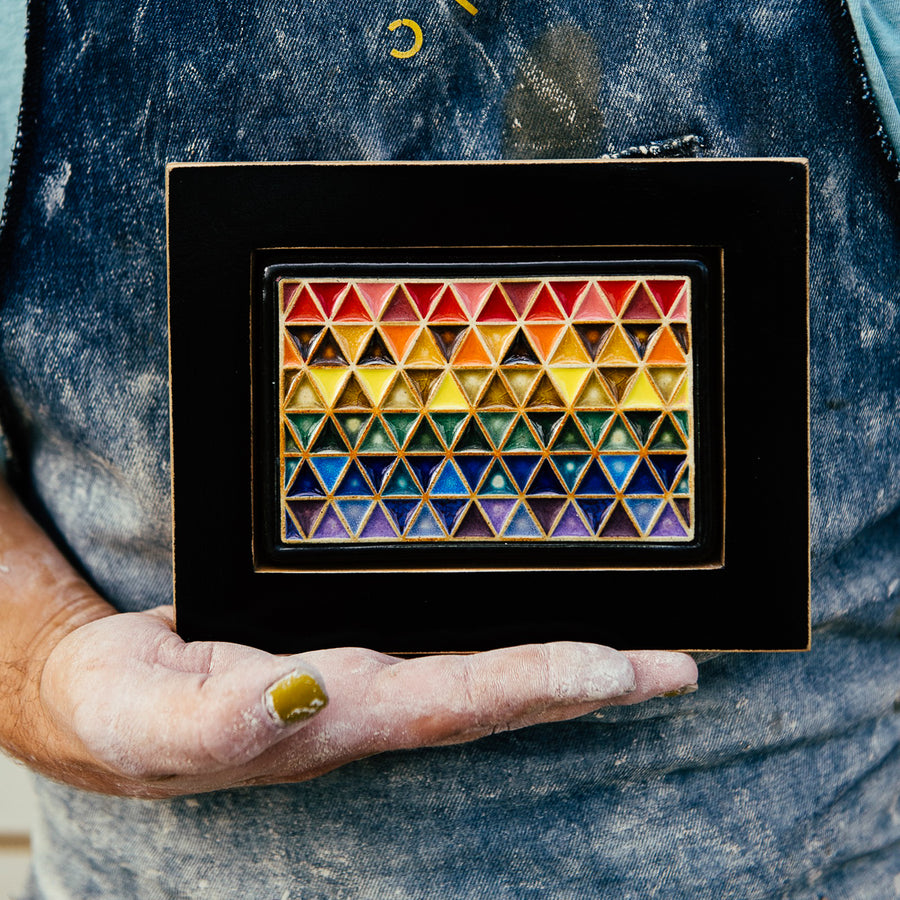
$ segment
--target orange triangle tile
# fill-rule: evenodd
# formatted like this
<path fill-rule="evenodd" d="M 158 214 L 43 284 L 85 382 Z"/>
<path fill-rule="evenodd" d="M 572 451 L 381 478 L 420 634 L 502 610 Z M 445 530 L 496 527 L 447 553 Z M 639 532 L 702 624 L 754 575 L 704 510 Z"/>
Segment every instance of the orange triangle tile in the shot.
<path fill-rule="evenodd" d="M 500 363 L 517 330 L 515 325 L 483 325 L 478 328 L 479 334 L 488 351 L 493 358 L 493 362 Z"/>
<path fill-rule="evenodd" d="M 609 301 L 611 307 L 614 313 L 618 315 L 631 295 L 637 282 L 630 280 L 620 280 L 602 280 L 597 282 L 597 286 Z"/>
<path fill-rule="evenodd" d="M 285 321 L 291 323 L 323 322 L 325 318 L 308 288 L 304 285 L 294 296 L 290 310 Z"/>
<path fill-rule="evenodd" d="M 495 285 L 490 295 L 479 313 L 478 318 L 478 322 L 504 322 L 515 321 L 516 317 L 515 313 L 509 302 L 503 294 L 499 287 Z"/>
<path fill-rule="evenodd" d="M 566 315 L 571 316 L 574 309 L 578 301 L 584 292 L 588 285 L 587 281 L 576 280 L 570 281 L 553 281 L 550 285 L 565 311 Z"/>
<path fill-rule="evenodd" d="M 575 309 L 573 321 L 599 321 L 610 320 L 614 318 L 614 313 L 608 302 L 593 283 L 589 288 Z"/>
<path fill-rule="evenodd" d="M 657 319 L 661 318 L 659 310 L 645 285 L 641 284 L 636 291 L 628 303 L 626 308 L 621 314 L 623 320 L 652 319 Z"/>
<path fill-rule="evenodd" d="M 451 361 L 454 366 L 473 367 L 491 366 L 492 361 L 478 336 L 476 329 L 472 328 L 465 337 L 453 356 Z"/>
<path fill-rule="evenodd" d="M 374 282 L 372 283 L 357 283 L 356 288 L 367 307 L 373 319 L 377 319 L 381 314 L 396 286 L 393 282 Z"/>
<path fill-rule="evenodd" d="M 685 279 L 647 280 L 647 287 L 657 302 L 663 314 L 668 315 L 688 283 Z"/>
<path fill-rule="evenodd" d="M 402 359 L 413 338 L 419 329 L 419 325 L 407 324 L 388 324 L 382 323 L 380 330 L 393 351 L 395 356 L 398 360 Z"/>
<path fill-rule="evenodd" d="M 414 308 L 405 292 L 398 288 L 394 292 L 386 306 L 382 314 L 382 322 L 418 322 L 420 318 Z"/>
<path fill-rule="evenodd" d="M 429 318 L 429 322 L 437 322 L 462 324 L 467 322 L 468 317 L 456 296 L 451 289 L 446 289 L 439 298 Z"/>
<path fill-rule="evenodd" d="M 347 282 L 309 282 L 310 289 L 319 301 L 327 316 L 332 315 L 337 302 L 347 288 Z"/>
<path fill-rule="evenodd" d="M 493 282 L 453 282 L 453 288 L 461 300 L 470 317 L 475 318 L 493 286 Z"/>
<path fill-rule="evenodd" d="M 427 318 L 431 307 L 441 291 L 444 287 L 444 282 L 406 282 L 404 286 L 415 306 L 423 318 Z"/>
<path fill-rule="evenodd" d="M 562 321 L 564 317 L 559 306 L 547 285 L 544 285 L 539 292 L 526 316 L 526 321 L 542 321 L 557 322 Z"/>
<path fill-rule="evenodd" d="M 598 354 L 597 361 L 600 366 L 621 365 L 636 365 L 639 361 L 633 346 L 619 326 L 616 326 Z"/>
<path fill-rule="evenodd" d="M 369 311 L 363 303 L 354 286 L 351 286 L 333 315 L 334 322 L 360 322 L 371 321 L 372 317 Z"/>
<path fill-rule="evenodd" d="M 570 328 L 566 333 L 556 349 L 550 362 L 556 366 L 567 364 L 587 365 L 591 363 L 591 359 L 587 352 L 583 343 Z"/>
<path fill-rule="evenodd" d="M 431 333 L 428 329 L 422 329 L 408 353 L 405 364 L 409 366 L 429 367 L 438 366 L 443 367 L 445 359 Z"/>
<path fill-rule="evenodd" d="M 297 368 L 302 366 L 303 362 L 299 355 L 293 342 L 288 336 L 285 336 L 283 342 L 283 359 L 282 368 Z"/>
<path fill-rule="evenodd" d="M 540 281 L 505 281 L 500 284 L 509 298 L 518 315 L 522 316 L 530 303 L 540 285 Z"/>
<path fill-rule="evenodd" d="M 341 347 L 345 351 L 347 358 L 350 362 L 356 362 L 360 355 L 365 344 L 372 332 L 372 325 L 344 324 L 334 324 L 331 329 Z"/>
<path fill-rule="evenodd" d="M 645 359 L 648 364 L 665 365 L 681 365 L 685 363 L 685 358 L 680 346 L 668 326 L 661 330 L 655 343 Z"/>
<path fill-rule="evenodd" d="M 552 324 L 536 324 L 528 323 L 523 326 L 532 344 L 538 352 L 542 360 L 547 360 L 560 333 L 566 327 L 562 323 Z"/>

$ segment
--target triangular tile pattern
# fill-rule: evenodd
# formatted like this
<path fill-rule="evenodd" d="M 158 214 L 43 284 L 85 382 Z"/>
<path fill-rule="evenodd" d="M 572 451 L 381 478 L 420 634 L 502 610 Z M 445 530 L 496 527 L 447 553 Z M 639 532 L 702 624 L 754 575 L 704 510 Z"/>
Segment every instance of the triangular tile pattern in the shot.
<path fill-rule="evenodd" d="M 375 280 L 367 281 L 285 278 L 280 281 L 280 448 L 282 539 L 286 544 L 493 541 L 683 542 L 693 540 L 695 524 L 691 283 L 686 277 L 631 274 L 608 276 Z"/>

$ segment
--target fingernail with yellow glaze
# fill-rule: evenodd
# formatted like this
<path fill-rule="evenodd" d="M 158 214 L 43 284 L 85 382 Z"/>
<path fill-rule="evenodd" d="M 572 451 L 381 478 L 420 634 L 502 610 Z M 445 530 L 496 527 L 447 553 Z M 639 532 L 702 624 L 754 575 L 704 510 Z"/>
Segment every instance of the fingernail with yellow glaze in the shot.
<path fill-rule="evenodd" d="M 283 677 L 268 688 L 265 693 L 265 704 L 273 719 L 283 725 L 295 724 L 307 720 L 319 712 L 328 704 L 328 697 L 319 683 L 311 674 L 301 671 L 294 671 Z"/>

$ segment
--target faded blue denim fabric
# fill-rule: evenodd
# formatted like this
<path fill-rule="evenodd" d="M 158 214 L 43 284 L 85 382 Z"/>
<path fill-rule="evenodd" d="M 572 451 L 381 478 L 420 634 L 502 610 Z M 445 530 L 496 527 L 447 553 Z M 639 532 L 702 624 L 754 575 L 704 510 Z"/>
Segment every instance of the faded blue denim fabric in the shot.
<path fill-rule="evenodd" d="M 34 839 L 34 898 L 300 898 L 304 900 L 464 898 L 889 900 L 900 895 L 900 224 L 895 164 L 884 157 L 877 120 L 854 59 L 849 15 L 832 0 L 668 0 L 481 2 L 476 17 L 452 1 L 322 3 L 48 0 L 32 8 L 25 139 L 15 167 L 2 252 L 0 358 L 25 485 L 102 591 L 121 609 L 144 609 L 170 597 L 164 165 L 174 160 L 417 159 L 596 156 L 623 152 L 700 152 L 708 156 L 808 156 L 811 174 L 811 237 L 813 649 L 809 654 L 722 655 L 702 665 L 700 692 L 454 747 L 388 755 L 359 762 L 307 784 L 217 793 L 167 802 L 125 801 L 38 782 L 43 814 Z M 417 19 L 426 35 L 422 51 L 399 61 L 388 50 L 410 40 L 386 27 L 397 17 Z M 760 557 L 778 590 L 778 525 L 760 539 Z M 777 401 L 777 359 L 759 405 Z M 762 288 L 760 309 L 779 327 Z M 764 497 L 777 524 L 778 497 Z M 786 354 L 803 343 L 785 333 Z"/>

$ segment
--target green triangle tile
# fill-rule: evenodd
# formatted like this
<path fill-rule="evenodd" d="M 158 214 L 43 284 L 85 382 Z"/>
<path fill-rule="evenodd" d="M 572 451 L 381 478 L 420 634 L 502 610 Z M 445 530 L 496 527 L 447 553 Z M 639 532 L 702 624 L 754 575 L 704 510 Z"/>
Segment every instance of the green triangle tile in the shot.
<path fill-rule="evenodd" d="M 319 424 L 323 419 L 322 415 L 317 413 L 315 414 L 292 413 L 287 415 L 295 436 L 299 444 L 305 448 Z"/>
<path fill-rule="evenodd" d="M 384 421 L 396 439 L 397 445 L 402 447 L 406 441 L 412 429 L 419 417 L 419 413 L 409 413 L 402 412 L 398 413 L 384 413 L 383 416 Z"/>
<path fill-rule="evenodd" d="M 574 414 L 586 434 L 592 445 L 596 447 L 602 438 L 607 427 L 614 414 L 610 412 L 586 411 L 579 412 L 577 410 Z"/>
<path fill-rule="evenodd" d="M 500 448 L 509 429 L 516 415 L 514 412 L 504 413 L 494 413 L 487 412 L 478 414 L 482 426 L 496 448 Z"/>
<path fill-rule="evenodd" d="M 661 450 L 686 450 L 687 447 L 679 431 L 675 428 L 670 419 L 666 418 L 658 430 L 650 447 L 650 451 Z"/>
<path fill-rule="evenodd" d="M 396 447 L 385 425 L 377 418 L 373 418 L 373 422 L 360 443 L 359 451 L 363 453 L 381 453 L 396 452 Z"/>
<path fill-rule="evenodd" d="M 407 445 L 407 452 L 427 452 L 432 453 L 436 451 L 443 452 L 444 448 L 435 432 L 431 423 L 427 418 L 423 417 L 411 436 Z"/>
<path fill-rule="evenodd" d="M 686 409 L 673 412 L 672 414 L 681 428 L 682 432 L 686 437 L 690 437 L 689 424 L 689 413 Z"/>
<path fill-rule="evenodd" d="M 563 413 L 559 412 L 535 412 L 528 414 L 528 418 L 534 427 L 544 446 L 547 447 L 551 442 L 554 431 L 559 422 L 563 420 Z"/>
<path fill-rule="evenodd" d="M 370 418 L 368 415 L 356 413 L 346 413 L 342 414 L 337 414 L 335 417 L 345 435 L 350 446 L 353 447 L 357 442 L 360 434 L 364 429 Z"/>
<path fill-rule="evenodd" d="M 431 417 L 433 425 L 437 433 L 440 435 L 447 447 L 451 447 L 460 431 L 461 427 L 467 416 L 467 413 L 432 413 Z"/>
<path fill-rule="evenodd" d="M 660 417 L 659 411 L 633 411 L 625 414 L 625 417 L 642 445 L 646 444 L 651 434 L 653 429 Z"/>
<path fill-rule="evenodd" d="M 343 437 L 335 424 L 332 420 L 328 420 L 319 432 L 317 436 L 314 440 L 310 448 L 311 452 L 318 454 L 321 453 L 345 453 L 349 449 Z"/>
<path fill-rule="evenodd" d="M 555 454 L 550 457 L 557 470 L 570 491 L 574 491 L 575 486 L 592 457 L 584 454 Z"/>
<path fill-rule="evenodd" d="M 469 421 L 458 441 L 455 448 L 455 452 L 470 451 L 490 451 L 492 447 L 474 415 Z"/>
<path fill-rule="evenodd" d="M 639 449 L 632 435 L 620 417 L 619 416 L 609 429 L 599 449 L 604 452 L 615 451 L 633 451 Z"/>
<path fill-rule="evenodd" d="M 284 483 L 285 489 L 287 489 L 295 472 L 301 461 L 301 458 L 286 458 L 284 462 Z"/>
<path fill-rule="evenodd" d="M 498 494 L 507 495 L 517 495 L 519 491 L 512 482 L 498 460 L 495 460 L 482 485 L 479 495 L 494 495 Z"/>
<path fill-rule="evenodd" d="M 299 453 L 301 448 L 298 445 L 293 435 L 291 428 L 286 424 L 284 427 L 284 453 Z"/>
<path fill-rule="evenodd" d="M 552 449 L 555 451 L 566 450 L 589 450 L 591 449 L 581 432 L 573 418 L 567 417 L 566 421 L 558 430 L 552 443 Z"/>
<path fill-rule="evenodd" d="M 689 467 L 686 467 L 685 471 L 682 475 L 676 486 L 673 490 L 673 494 L 680 495 L 690 495 Z"/>
<path fill-rule="evenodd" d="M 382 491 L 382 495 L 387 496 L 395 496 L 399 495 L 414 496 L 419 496 L 421 492 L 414 478 L 402 459 L 400 460 L 390 476 Z"/>
<path fill-rule="evenodd" d="M 520 418 L 508 436 L 503 446 L 504 452 L 517 451 L 539 451 L 541 446 L 536 439 L 528 427 L 524 418 Z"/>

